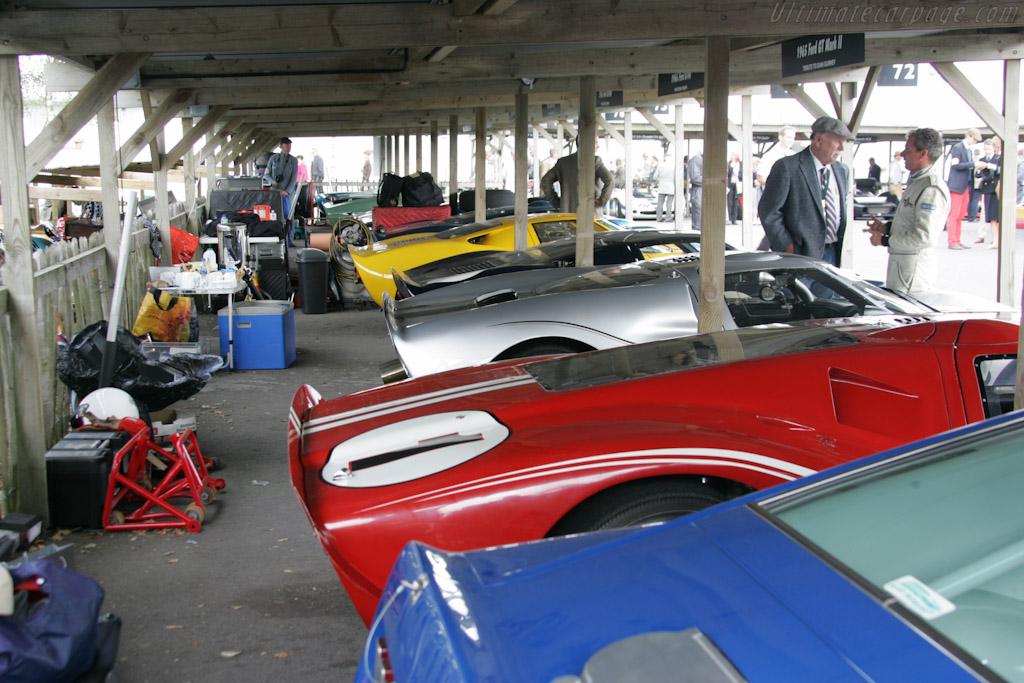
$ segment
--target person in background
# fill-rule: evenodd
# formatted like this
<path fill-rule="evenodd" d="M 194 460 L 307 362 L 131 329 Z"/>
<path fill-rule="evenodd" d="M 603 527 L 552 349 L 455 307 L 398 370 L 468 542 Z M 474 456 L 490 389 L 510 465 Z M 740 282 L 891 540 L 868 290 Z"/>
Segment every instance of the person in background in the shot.
<path fill-rule="evenodd" d="M 993 242 L 988 245 L 987 249 L 997 249 L 999 245 L 999 238 L 1001 183 L 1001 139 L 996 136 L 985 141 L 983 151 L 984 156 L 980 160 L 980 166 L 975 172 L 976 177 L 980 180 L 978 191 L 984 202 L 984 218 L 978 232 L 977 243 L 985 243 L 987 228 L 991 228 Z"/>
<path fill-rule="evenodd" d="M 362 177 L 362 181 L 365 187 L 369 188 L 370 177 L 372 173 L 372 150 L 364 150 L 364 162 L 361 169 Z"/>
<path fill-rule="evenodd" d="M 544 197 L 558 210 L 562 212 L 575 213 L 581 199 L 578 195 L 578 151 L 560 158 L 554 165 L 541 179 L 541 187 Z M 595 191 L 592 199 L 595 203 L 595 215 L 601 215 L 604 207 L 608 202 L 614 189 L 613 177 L 600 158 L 595 156 Z M 559 193 L 554 190 L 555 182 L 559 187 Z"/>
<path fill-rule="evenodd" d="M 937 277 L 935 247 L 949 211 L 950 194 L 941 177 L 941 170 L 935 162 L 942 156 L 943 144 L 941 135 L 935 129 L 923 128 L 909 132 L 903 155 L 910 175 L 904 195 L 891 222 L 885 224 L 873 217 L 865 231 L 870 233 L 871 245 L 888 247 L 889 257 L 887 269 L 886 287 L 899 292 L 910 294 L 927 291 L 934 287 Z"/>
<path fill-rule="evenodd" d="M 625 188 L 625 169 L 623 159 L 617 158 L 615 162 L 615 170 L 613 171 L 614 187 L 620 189 Z"/>
<path fill-rule="evenodd" d="M 312 190 L 315 195 L 323 191 L 323 183 L 325 179 L 325 168 L 323 159 L 318 154 L 315 148 L 312 151 L 311 172 Z"/>
<path fill-rule="evenodd" d="M 798 154 L 783 158 L 774 164 L 758 207 L 767 242 L 771 250 L 806 255 L 839 266 L 847 220 L 846 199 L 850 191 L 850 175 L 848 167 L 838 160 L 846 142 L 855 139 L 843 121 L 823 115 L 812 124 L 811 144 Z"/>
<path fill-rule="evenodd" d="M 728 221 L 730 225 L 736 224 L 741 214 L 740 200 L 742 176 L 742 168 L 740 156 L 739 152 L 733 152 L 730 156 L 728 172 L 728 184 L 727 201 Z"/>
<path fill-rule="evenodd" d="M 764 190 L 764 183 L 760 180 L 759 171 L 761 160 L 760 156 L 754 155 L 752 158 L 752 167 L 754 175 L 752 184 L 754 189 L 754 200 L 752 204 L 752 209 L 755 213 L 755 217 L 757 217 L 757 208 Z"/>
<path fill-rule="evenodd" d="M 701 231 L 702 209 L 703 161 L 702 151 L 696 154 L 691 156 L 687 164 L 687 174 L 689 178 L 691 229 Z"/>
<path fill-rule="evenodd" d="M 896 196 L 898 199 L 902 197 L 905 172 L 903 164 L 903 159 L 902 152 L 896 152 L 889 166 L 887 178 L 889 192 Z"/>
<path fill-rule="evenodd" d="M 296 183 L 309 182 L 309 172 L 302 155 L 296 155 L 297 165 L 297 170 Z"/>
<path fill-rule="evenodd" d="M 290 216 L 290 208 L 295 197 L 297 185 L 298 164 L 296 158 L 290 154 L 292 142 L 288 137 L 281 137 L 279 143 L 280 151 L 270 157 L 264 176 L 264 181 L 270 187 L 281 192 L 283 199 L 283 220 Z"/>
<path fill-rule="evenodd" d="M 950 161 L 947 185 L 950 199 L 947 223 L 947 241 L 949 249 L 958 250 L 970 249 L 970 247 L 961 243 L 962 221 L 967 211 L 969 199 L 969 192 L 973 179 L 975 164 L 971 147 L 981 139 L 980 131 L 976 128 L 969 128 L 963 140 L 954 145 L 950 153 Z M 908 162 L 907 169 L 911 170 Z"/>
<path fill-rule="evenodd" d="M 881 168 L 876 162 L 874 158 L 869 158 L 868 177 L 873 179 L 877 182 L 879 187 L 881 183 Z"/>
<path fill-rule="evenodd" d="M 1024 205 L 1024 146 L 1018 148 L 1018 150 L 1017 182 L 1016 183 L 1016 204 L 1019 206 Z"/>
<path fill-rule="evenodd" d="M 554 166 L 557 161 L 556 153 L 554 149 L 551 149 L 548 157 L 541 161 L 540 168 L 540 176 L 542 177 L 548 173 Z"/>
<path fill-rule="evenodd" d="M 794 126 L 785 126 L 778 132 L 778 142 L 768 152 L 764 154 L 758 167 L 758 173 L 757 178 L 763 188 L 773 166 L 775 162 L 782 158 L 789 156 L 795 153 L 794 145 L 796 133 Z"/>
<path fill-rule="evenodd" d="M 675 184 L 675 162 L 671 157 L 667 156 L 665 160 L 659 167 L 657 180 L 658 188 L 658 194 L 656 212 L 656 222 L 673 220 L 674 216 Z"/>
<path fill-rule="evenodd" d="M 978 222 L 979 218 L 979 209 L 982 213 L 984 209 L 982 202 L 983 198 L 980 191 L 981 177 L 976 174 L 977 168 L 975 168 L 971 182 L 969 187 L 968 204 L 966 211 L 966 215 L 963 222 Z M 970 149 L 975 160 L 979 159 L 985 155 L 983 144 L 977 144 Z"/>

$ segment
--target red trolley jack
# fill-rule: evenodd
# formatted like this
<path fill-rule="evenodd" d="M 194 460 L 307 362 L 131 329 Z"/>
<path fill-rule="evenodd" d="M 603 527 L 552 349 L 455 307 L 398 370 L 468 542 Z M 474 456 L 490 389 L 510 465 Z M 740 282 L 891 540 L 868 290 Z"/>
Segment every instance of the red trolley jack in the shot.
<path fill-rule="evenodd" d="M 226 488 L 224 480 L 210 478 L 211 461 L 202 455 L 194 432 L 190 429 L 170 435 L 170 451 L 151 441 L 151 429 L 144 421 L 123 417 L 116 428 L 131 435 L 130 439 L 114 456 L 103 512 L 104 530 L 134 530 L 158 528 L 184 528 L 193 533 L 199 532 L 206 515 L 206 505 L 213 501 L 217 491 Z M 170 502 L 174 498 L 189 499 L 184 510 Z M 137 506 L 129 512 L 119 510 L 131 505 Z M 154 476 L 160 477 L 155 483 Z"/>

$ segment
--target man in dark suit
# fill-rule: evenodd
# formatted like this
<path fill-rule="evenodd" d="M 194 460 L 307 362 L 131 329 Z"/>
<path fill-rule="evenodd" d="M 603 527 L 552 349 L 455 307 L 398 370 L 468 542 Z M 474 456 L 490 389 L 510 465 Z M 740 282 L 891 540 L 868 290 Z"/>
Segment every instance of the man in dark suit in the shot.
<path fill-rule="evenodd" d="M 975 163 L 971 149 L 981 138 L 981 132 L 976 128 L 970 128 L 966 132 L 964 140 L 954 145 L 950 153 L 949 175 L 947 181 L 950 197 L 950 205 L 947 223 L 947 240 L 949 249 L 962 250 L 971 248 L 961 242 L 962 219 L 966 216 L 968 207 L 970 190 L 973 182 Z"/>
<path fill-rule="evenodd" d="M 849 168 L 838 160 L 846 142 L 855 139 L 845 124 L 833 117 L 821 117 L 812 124 L 811 144 L 801 152 L 778 160 L 770 171 L 758 208 L 767 243 L 771 250 L 806 255 L 839 265 L 847 220 L 846 201 L 850 185 Z"/>

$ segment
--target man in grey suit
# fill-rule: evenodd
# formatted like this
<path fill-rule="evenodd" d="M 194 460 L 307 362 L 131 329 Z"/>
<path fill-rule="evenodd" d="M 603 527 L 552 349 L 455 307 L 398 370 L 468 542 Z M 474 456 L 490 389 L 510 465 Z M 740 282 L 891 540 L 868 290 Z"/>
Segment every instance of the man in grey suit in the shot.
<path fill-rule="evenodd" d="M 846 142 L 855 139 L 845 124 L 833 117 L 821 117 L 812 124 L 811 144 L 801 152 L 778 160 L 773 166 L 758 205 L 760 218 L 770 250 L 806 255 L 839 265 L 847 219 L 846 200 L 850 186 L 849 168 L 838 160 Z"/>

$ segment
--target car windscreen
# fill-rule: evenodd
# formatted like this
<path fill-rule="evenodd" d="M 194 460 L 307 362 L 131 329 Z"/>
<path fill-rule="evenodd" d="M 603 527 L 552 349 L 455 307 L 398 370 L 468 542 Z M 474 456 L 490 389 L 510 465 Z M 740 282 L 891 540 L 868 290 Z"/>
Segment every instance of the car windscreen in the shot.
<path fill-rule="evenodd" d="M 1008 681 L 1024 681 L 1024 561 L 1024 457 L 1024 430 L 1019 423 L 952 440 L 942 445 L 843 476 L 764 502 L 759 506 L 801 542 L 855 580 L 872 587 L 877 598 L 888 608 L 897 603 L 921 620 L 921 629 L 934 629 Z"/>
<path fill-rule="evenodd" d="M 724 331 L 572 355 L 528 365 L 526 369 L 548 392 L 576 389 L 629 379 L 710 366 L 722 363 L 820 349 L 830 349 L 859 343 L 855 337 L 835 329 L 820 327 L 773 327 Z"/>
<path fill-rule="evenodd" d="M 537 288 L 534 292 L 539 295 L 612 287 L 627 286 L 646 283 L 658 279 L 658 271 L 647 266 L 651 264 L 624 264 L 613 268 L 602 268 Z"/>
<path fill-rule="evenodd" d="M 936 312 L 932 308 L 912 299 L 901 297 L 861 280 L 844 276 L 840 271 L 822 264 L 822 267 L 770 267 L 753 270 L 726 273 L 724 285 L 724 297 L 731 315 L 738 328 L 767 323 L 780 323 L 864 315 L 894 314 L 921 315 Z"/>

